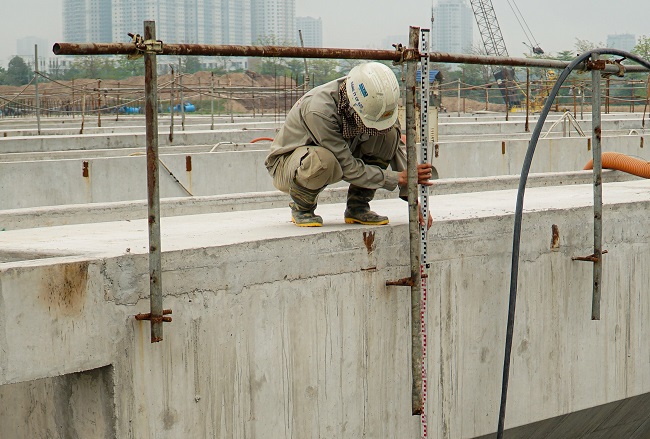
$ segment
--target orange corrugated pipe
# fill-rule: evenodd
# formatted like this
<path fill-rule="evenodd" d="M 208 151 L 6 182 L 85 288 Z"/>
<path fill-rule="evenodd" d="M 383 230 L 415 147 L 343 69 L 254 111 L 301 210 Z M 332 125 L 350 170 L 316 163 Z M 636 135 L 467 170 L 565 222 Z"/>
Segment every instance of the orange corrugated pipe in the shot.
<path fill-rule="evenodd" d="M 248 143 L 255 143 L 261 141 L 271 141 L 271 143 L 274 139 L 270 137 L 260 137 L 258 138 L 253 139 Z"/>
<path fill-rule="evenodd" d="M 602 154 L 602 168 L 607 169 L 613 169 L 618 170 L 644 178 L 650 178 L 650 162 L 644 161 L 640 159 L 628 156 L 624 154 L 613 152 L 606 152 Z M 593 169 L 593 160 L 590 160 L 583 169 L 585 170 L 589 170 Z"/>

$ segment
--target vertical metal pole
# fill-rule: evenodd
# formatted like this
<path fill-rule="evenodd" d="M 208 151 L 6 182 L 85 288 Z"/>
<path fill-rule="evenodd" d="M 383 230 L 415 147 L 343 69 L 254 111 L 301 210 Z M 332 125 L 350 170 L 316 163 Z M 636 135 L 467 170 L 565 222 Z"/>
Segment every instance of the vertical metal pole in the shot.
<path fill-rule="evenodd" d="M 645 128 L 645 117 L 646 113 L 648 110 L 648 101 L 650 98 L 650 76 L 649 74 L 647 81 L 645 92 L 645 104 L 643 107 L 643 119 L 641 119 L 641 128 Z M 640 138 L 643 139 L 643 137 Z"/>
<path fill-rule="evenodd" d="M 40 111 L 40 103 L 38 83 L 39 83 L 39 76 L 38 53 L 38 47 L 36 43 L 34 46 L 35 55 L 34 74 L 35 96 L 35 100 L 37 124 L 37 132 L 39 136 L 41 134 Z"/>
<path fill-rule="evenodd" d="M 525 132 L 529 132 L 530 130 L 529 125 L 530 103 L 530 71 L 528 67 L 526 70 L 526 111 L 525 128 Z"/>
<path fill-rule="evenodd" d="M 117 104 L 116 113 L 116 121 L 119 121 L 120 100 L 120 83 L 118 80 L 117 85 L 117 96 L 116 100 Z"/>
<path fill-rule="evenodd" d="M 457 113 L 458 117 L 460 117 L 460 113 L 461 97 L 461 81 L 459 77 L 457 80 Z"/>
<path fill-rule="evenodd" d="M 214 72 L 211 72 L 211 125 L 210 129 L 214 131 Z"/>
<path fill-rule="evenodd" d="M 85 122 L 85 118 L 86 98 L 86 90 L 85 85 L 82 90 L 82 94 L 81 113 L 81 119 L 82 117 L 81 123 L 80 134 L 83 134 L 84 126 Z"/>
<path fill-rule="evenodd" d="M 307 59 L 306 57 L 304 58 L 305 74 L 303 84 L 303 89 L 304 91 L 305 81 L 308 85 L 309 81 L 309 73 Z M 299 30 L 299 35 L 300 39 L 301 47 L 304 47 L 303 35 L 301 30 Z"/>
<path fill-rule="evenodd" d="M 145 87 L 146 145 L 148 201 L 150 291 L 151 343 L 158 342 L 163 340 L 163 304 L 161 274 L 161 243 L 160 218 L 158 135 L 158 125 L 156 104 L 157 100 L 157 58 L 155 52 L 146 51 L 144 56 L 145 68 Z M 155 40 L 156 36 L 155 21 L 144 21 L 144 34 L 145 40 Z"/>
<path fill-rule="evenodd" d="M 509 122 L 509 96 L 508 81 L 508 77 L 506 73 L 506 79 L 504 80 L 505 92 L 505 103 L 506 109 L 505 107 L 506 115 L 505 120 Z"/>
<path fill-rule="evenodd" d="M 101 107 L 102 103 L 101 98 L 101 80 L 98 80 L 97 87 L 98 92 L 97 109 L 97 117 L 98 115 L 97 126 L 101 128 Z"/>
<path fill-rule="evenodd" d="M 485 87 L 485 111 L 488 111 L 489 105 L 489 89 L 487 85 Z"/>
<path fill-rule="evenodd" d="M 221 99 L 217 99 L 217 110 L 218 116 L 221 116 L 221 109 L 220 105 L 221 103 Z M 221 90 L 220 84 L 220 80 L 217 80 L 217 85 Z M 220 94 L 221 96 L 221 91 Z"/>
<path fill-rule="evenodd" d="M 602 174 L 601 147 L 601 74 L 599 70 L 592 70 L 592 131 L 593 165 L 594 209 L 594 246 L 593 285 L 592 308 L 592 320 L 600 320 L 601 283 L 602 273 Z M 592 54 L 592 61 L 598 61 L 598 54 Z"/>
<path fill-rule="evenodd" d="M 608 114 L 610 113 L 610 80 L 609 76 L 606 80 L 606 94 L 605 109 L 605 113 Z"/>
<path fill-rule="evenodd" d="M 584 120 L 584 108 L 585 92 L 585 88 L 583 83 L 581 83 L 581 101 L 580 106 L 581 114 L 580 116 L 581 120 Z"/>
<path fill-rule="evenodd" d="M 462 102 L 463 114 L 467 113 L 466 112 L 466 92 L 463 90 L 462 91 L 461 93 L 462 97 Z M 464 67 L 462 67 L 461 69 L 461 73 L 462 79 L 463 87 L 464 90 L 465 85 L 465 76 Z"/>
<path fill-rule="evenodd" d="M 173 143 L 174 127 L 174 115 L 175 97 L 174 95 L 175 75 L 173 66 L 171 66 L 171 73 L 172 79 L 170 95 L 170 126 L 169 141 Z"/>
<path fill-rule="evenodd" d="M 183 132 L 185 129 L 185 118 L 184 101 L 183 78 L 181 66 L 181 60 L 179 57 L 179 68 L 178 72 L 179 80 L 179 98 L 180 102 L 181 124 L 181 128 Z"/>
<path fill-rule="evenodd" d="M 72 92 L 72 103 L 71 107 L 72 113 L 72 117 L 74 120 L 75 116 L 76 107 L 75 100 L 75 89 L 74 80 L 73 78 L 71 82 Z"/>
<path fill-rule="evenodd" d="M 233 106 L 233 93 L 231 90 L 229 94 L 230 98 L 229 100 L 230 116 L 230 122 L 233 123 L 234 123 Z"/>
<path fill-rule="evenodd" d="M 418 207 L 417 172 L 417 156 L 415 146 L 416 129 L 415 114 L 415 93 L 417 69 L 417 60 L 407 61 L 406 88 L 406 138 L 409 217 L 409 233 L 411 278 L 413 282 L 411 289 L 411 342 L 412 404 L 412 415 L 419 415 L 423 414 L 423 394 L 421 370 L 422 360 L 422 335 L 420 321 L 421 299 L 420 246 L 420 231 Z M 419 45 L 419 27 L 410 27 L 409 38 L 409 47 L 417 50 Z"/>
<path fill-rule="evenodd" d="M 199 76 L 198 80 L 199 98 L 199 106 L 198 108 L 202 109 L 203 107 L 203 91 L 201 85 L 201 80 Z"/>

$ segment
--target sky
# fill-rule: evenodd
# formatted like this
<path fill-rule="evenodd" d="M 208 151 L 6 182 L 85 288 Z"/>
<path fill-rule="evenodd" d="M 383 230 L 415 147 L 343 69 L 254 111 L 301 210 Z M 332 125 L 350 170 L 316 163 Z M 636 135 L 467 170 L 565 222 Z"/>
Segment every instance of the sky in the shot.
<path fill-rule="evenodd" d="M 605 43 L 608 34 L 627 33 L 650 36 L 650 0 L 509 0 L 518 7 L 537 41 L 546 52 L 555 52 L 574 49 L 576 38 Z M 409 26 L 431 27 L 430 18 L 432 0 L 296 0 L 296 16 L 321 17 L 323 22 L 323 43 L 325 47 L 362 48 L 384 48 L 382 43 L 390 35 L 407 35 Z M 9 59 L 16 51 L 16 39 L 33 36 L 45 39 L 48 47 L 39 49 L 39 54 L 50 53 L 54 42 L 61 41 L 62 31 L 62 0 L 0 0 L 0 65 L 6 66 Z M 527 40 L 507 0 L 492 0 L 510 56 L 523 56 L 528 50 L 523 43 Z M 480 36 L 475 28 L 474 38 L 480 44 Z"/>

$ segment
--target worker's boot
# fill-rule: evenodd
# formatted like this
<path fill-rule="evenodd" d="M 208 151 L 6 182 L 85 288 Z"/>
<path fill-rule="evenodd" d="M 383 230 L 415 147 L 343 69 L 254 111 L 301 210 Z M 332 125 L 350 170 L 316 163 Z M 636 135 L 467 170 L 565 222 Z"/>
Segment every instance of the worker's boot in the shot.
<path fill-rule="evenodd" d="M 292 213 L 292 222 L 298 226 L 303 227 L 320 227 L 323 223 L 322 217 L 314 213 L 317 203 L 317 197 L 323 188 L 315 190 L 308 189 L 301 186 L 293 180 L 290 182 L 290 189 L 289 193 L 293 201 L 289 206 L 290 206 Z"/>
<path fill-rule="evenodd" d="M 345 222 L 351 224 L 356 223 L 366 225 L 384 225 L 389 223 L 388 217 L 380 215 L 370 210 L 369 202 L 374 198 L 375 190 L 363 188 L 350 184 L 347 196 L 347 206 L 344 214 Z"/>

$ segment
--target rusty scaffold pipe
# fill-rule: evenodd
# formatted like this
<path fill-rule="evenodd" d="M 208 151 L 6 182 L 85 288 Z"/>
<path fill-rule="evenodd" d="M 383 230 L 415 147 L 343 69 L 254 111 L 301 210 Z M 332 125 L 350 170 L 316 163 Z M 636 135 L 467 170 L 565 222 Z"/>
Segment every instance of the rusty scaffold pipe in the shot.
<path fill-rule="evenodd" d="M 162 55 L 187 56 L 220 56 L 253 57 L 314 58 L 329 59 L 357 59 L 400 62 L 420 59 L 420 55 L 416 49 L 399 47 L 395 50 L 295 47 L 283 46 L 208 45 L 204 44 L 170 44 L 164 43 L 157 54 Z M 429 56 L 430 62 L 447 63 L 458 63 L 482 65 L 495 65 L 563 69 L 568 66 L 570 62 L 549 59 L 504 57 L 481 55 L 455 54 L 440 52 L 431 52 Z M 53 47 L 54 55 L 132 55 L 144 49 L 138 48 L 132 43 L 55 43 Z M 605 67 L 604 72 L 608 73 L 635 72 L 647 72 L 646 68 L 638 65 L 622 66 L 615 61 Z M 585 62 L 583 70 L 589 69 Z"/>

